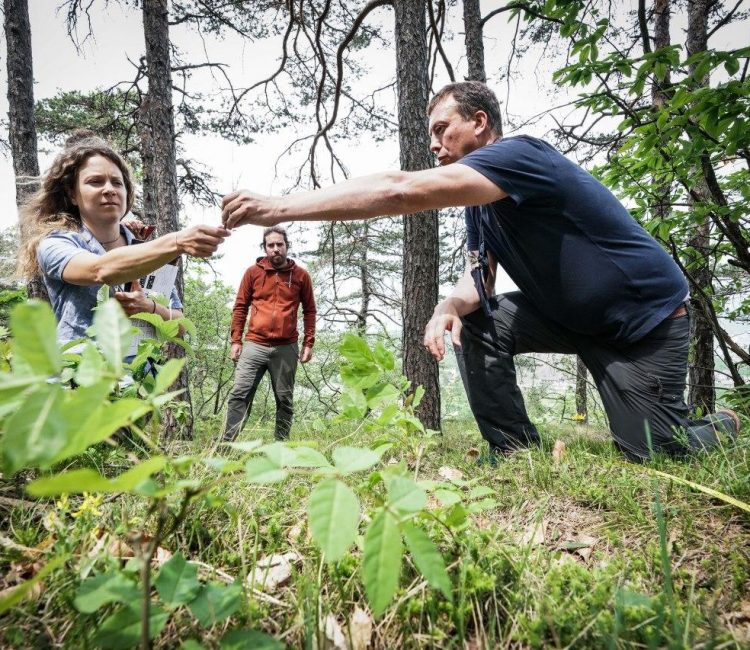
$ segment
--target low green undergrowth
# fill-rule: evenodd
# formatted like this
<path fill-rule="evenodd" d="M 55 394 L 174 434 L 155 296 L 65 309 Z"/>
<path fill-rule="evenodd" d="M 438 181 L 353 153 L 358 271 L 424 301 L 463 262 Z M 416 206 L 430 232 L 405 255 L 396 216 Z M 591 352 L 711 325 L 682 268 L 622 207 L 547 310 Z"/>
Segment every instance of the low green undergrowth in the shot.
<path fill-rule="evenodd" d="M 49 324 L 37 306 L 16 318 L 28 330 L 11 342 L 11 368 L 1 380 L 3 474 L 0 534 L 0 611 L 0 646 L 17 647 L 316 647 L 386 648 L 405 647 L 741 647 L 749 642 L 750 555 L 747 546 L 750 467 L 746 437 L 736 447 L 678 462 L 662 457 L 643 467 L 623 462 L 603 432 L 576 425 L 554 426 L 542 432 L 543 446 L 502 459 L 496 469 L 474 463 L 482 444 L 473 422 L 453 421 L 442 434 L 425 431 L 412 414 L 420 395 L 396 371 L 393 355 L 381 345 L 371 348 L 353 335 L 342 340 L 339 417 L 297 422 L 290 443 L 273 443 L 270 425 L 249 426 L 233 447 L 217 446 L 220 422 L 203 421 L 192 440 L 159 441 L 157 416 L 170 400 L 169 385 L 179 367 L 169 361 L 157 377 L 125 388 L 117 386 L 120 354 L 106 343 L 76 357 L 42 344 Z M 120 331 L 124 341 L 128 324 L 106 306 L 107 336 Z M 22 436 L 11 424 L 25 421 L 19 413 L 31 418 Z"/>

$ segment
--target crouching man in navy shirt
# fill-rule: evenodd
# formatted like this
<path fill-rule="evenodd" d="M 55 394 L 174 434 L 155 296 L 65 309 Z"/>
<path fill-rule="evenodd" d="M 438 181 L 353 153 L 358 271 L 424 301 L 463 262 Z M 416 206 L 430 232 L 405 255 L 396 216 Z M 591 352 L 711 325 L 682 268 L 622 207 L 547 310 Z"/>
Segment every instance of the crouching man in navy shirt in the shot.
<path fill-rule="evenodd" d="M 346 181 L 329 188 L 281 197 L 264 197 L 244 190 L 226 196 L 223 202 L 223 223 L 230 228 L 248 223 L 268 226 L 285 221 L 361 219 L 465 205 L 469 264 L 466 272 L 447 299 L 437 305 L 425 330 L 424 345 L 438 361 L 445 356 L 444 334 L 450 331 L 471 409 L 492 452 L 503 453 L 539 443 L 539 434 L 528 417 L 516 378 L 513 355 L 530 352 L 578 353 L 598 386 L 616 446 L 633 461 L 648 458 L 651 449 L 675 455 L 716 446 L 722 435 L 736 436 L 741 425 L 735 413 L 726 410 L 691 422 L 684 399 L 689 331 L 687 283 L 671 257 L 648 235 L 607 188 L 544 141 L 526 136 L 502 138 L 499 102 L 486 85 L 472 81 L 447 85 L 431 101 L 428 109 L 431 146 L 440 167 L 416 172 L 387 172 Z M 498 262 L 520 289 L 494 297 L 493 279 Z M 651 432 L 652 448 L 647 441 L 646 424 Z"/>

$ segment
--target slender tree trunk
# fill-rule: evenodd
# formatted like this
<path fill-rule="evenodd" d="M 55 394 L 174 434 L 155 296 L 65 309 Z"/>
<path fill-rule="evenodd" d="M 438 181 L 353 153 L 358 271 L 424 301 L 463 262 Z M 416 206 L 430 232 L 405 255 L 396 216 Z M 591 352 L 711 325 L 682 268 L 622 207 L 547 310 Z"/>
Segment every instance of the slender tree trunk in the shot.
<path fill-rule="evenodd" d="M 465 40 L 465 45 L 468 67 L 468 71 L 467 80 L 474 80 L 486 82 L 486 77 L 483 40 L 483 26 L 481 21 L 480 0 L 463 0 L 463 13 Z"/>
<path fill-rule="evenodd" d="M 144 191 L 144 213 L 155 207 L 158 234 L 162 235 L 179 230 L 178 214 L 179 204 L 177 188 L 175 134 L 173 114 L 168 7 L 167 0 L 143 0 L 143 15 L 148 83 L 148 93 L 141 119 L 144 120 L 142 135 L 146 151 L 144 155 L 144 176 L 147 182 Z M 165 433 L 169 436 L 175 435 L 181 427 L 170 410 L 165 415 Z M 182 263 L 180 259 L 176 285 L 181 301 L 184 295 Z M 188 389 L 187 373 L 184 369 L 172 389 Z M 175 345 L 170 345 L 167 354 L 174 359 L 184 357 L 184 349 Z M 192 415 L 190 415 L 184 435 L 190 436 L 192 432 Z M 188 392 L 186 402 L 190 405 Z"/>
<path fill-rule="evenodd" d="M 359 263 L 361 290 L 361 294 L 360 309 L 357 316 L 357 330 L 360 336 L 365 336 L 367 329 L 367 320 L 371 296 L 371 289 L 370 285 L 371 279 L 368 264 L 369 230 L 369 222 L 363 222 L 362 234 L 361 257 Z"/>
<path fill-rule="evenodd" d="M 580 356 L 576 356 L 576 387 L 575 391 L 576 401 L 576 415 L 583 416 L 583 420 L 577 420 L 582 424 L 588 423 L 587 392 L 587 381 L 588 371 Z"/>
<path fill-rule="evenodd" d="M 699 407 L 704 413 L 713 412 L 715 405 L 714 368 L 714 341 L 713 332 L 707 315 L 701 310 L 702 302 L 695 296 L 692 303 L 696 307 L 691 325 L 692 361 L 690 365 L 688 382 L 689 388 L 688 404 L 692 407 Z M 708 216 L 704 221 L 698 224 L 694 235 L 688 243 L 694 251 L 690 266 L 692 275 L 696 281 L 697 287 L 692 288 L 693 292 L 702 291 L 709 295 L 713 295 L 712 278 L 709 252 L 711 223 Z M 707 27 L 709 4 L 708 0 L 689 0 L 687 4 L 688 8 L 688 26 L 686 47 L 689 55 L 707 50 Z M 695 189 L 701 200 L 710 201 L 710 192 L 699 165 L 696 165 L 696 177 L 701 179 L 697 182 Z M 698 81 L 698 86 L 707 86 L 709 82 L 708 76 Z"/>
<path fill-rule="evenodd" d="M 438 297 L 439 244 L 437 211 L 427 211 L 404 217 L 403 286 L 403 359 L 404 373 L 415 388 L 420 385 L 424 387 L 425 394 L 418 411 L 419 418 L 427 428 L 440 429 L 440 406 L 439 373 L 437 362 L 428 354 L 423 345 L 423 331 L 431 316 Z M 432 167 L 433 161 L 429 146 L 426 112 L 428 97 L 428 58 L 425 4 L 412 0 L 395 0 L 394 5 L 395 19 L 400 157 L 402 170 L 419 170 Z"/>
<path fill-rule="evenodd" d="M 19 207 L 39 188 L 39 167 L 37 153 L 37 137 L 34 110 L 32 46 L 29 14 L 27 0 L 4 0 L 4 29 L 6 37 L 9 117 L 9 137 L 16 180 L 16 202 Z M 46 289 L 39 276 L 29 281 L 27 288 L 29 297 L 48 300 Z"/>

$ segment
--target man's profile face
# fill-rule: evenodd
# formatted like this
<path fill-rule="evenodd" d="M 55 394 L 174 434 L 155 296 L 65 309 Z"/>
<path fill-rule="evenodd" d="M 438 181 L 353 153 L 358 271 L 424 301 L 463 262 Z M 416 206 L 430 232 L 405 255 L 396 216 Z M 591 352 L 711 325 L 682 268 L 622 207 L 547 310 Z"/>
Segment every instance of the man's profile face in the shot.
<path fill-rule="evenodd" d="M 282 268 L 287 263 L 287 247 L 283 234 L 272 232 L 265 236 L 264 247 L 267 257 L 274 268 Z"/>
<path fill-rule="evenodd" d="M 451 95 L 436 104 L 429 117 L 429 132 L 431 140 L 430 149 L 436 155 L 439 165 L 443 166 L 455 162 L 484 144 L 478 137 L 476 119 L 466 119 L 460 114 L 455 100 Z"/>

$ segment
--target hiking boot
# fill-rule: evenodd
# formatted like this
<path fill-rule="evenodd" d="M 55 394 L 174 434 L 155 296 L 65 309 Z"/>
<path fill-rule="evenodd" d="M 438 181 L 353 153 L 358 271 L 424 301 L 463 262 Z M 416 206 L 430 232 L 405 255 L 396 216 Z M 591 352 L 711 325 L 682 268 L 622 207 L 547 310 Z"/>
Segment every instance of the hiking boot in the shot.
<path fill-rule="evenodd" d="M 737 413 L 730 409 L 720 409 L 715 412 L 715 424 L 720 424 L 723 433 L 727 434 L 733 442 L 738 436 L 741 429 L 741 422 Z"/>

